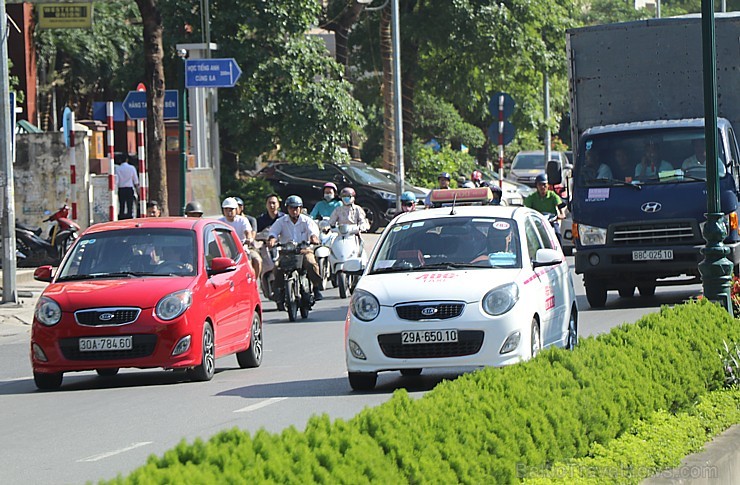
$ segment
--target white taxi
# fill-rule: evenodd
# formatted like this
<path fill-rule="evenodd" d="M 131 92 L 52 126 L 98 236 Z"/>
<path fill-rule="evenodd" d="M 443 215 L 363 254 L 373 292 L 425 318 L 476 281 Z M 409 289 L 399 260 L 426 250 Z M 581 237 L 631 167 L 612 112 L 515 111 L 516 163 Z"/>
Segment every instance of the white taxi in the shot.
<path fill-rule="evenodd" d="M 438 191 L 454 205 L 398 215 L 385 229 L 352 296 L 346 321 L 345 336 L 346 359 L 350 386 L 356 390 L 374 389 L 379 371 L 400 371 L 404 376 L 419 375 L 423 369 L 464 366 L 504 366 L 532 358 L 543 348 L 554 346 L 573 348 L 578 340 L 578 311 L 571 273 L 553 229 L 543 216 L 529 208 L 485 205 L 465 206 L 459 202 L 491 195 L 488 188 Z"/>

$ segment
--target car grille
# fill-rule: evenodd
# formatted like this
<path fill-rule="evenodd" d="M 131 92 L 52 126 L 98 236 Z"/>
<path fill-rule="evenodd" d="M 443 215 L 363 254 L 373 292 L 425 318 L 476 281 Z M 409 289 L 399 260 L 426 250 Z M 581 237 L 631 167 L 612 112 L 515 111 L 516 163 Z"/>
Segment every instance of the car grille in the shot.
<path fill-rule="evenodd" d="M 100 308 L 96 309 L 89 309 L 76 311 L 74 315 L 78 324 L 85 326 L 113 326 L 129 324 L 135 321 L 138 317 L 141 311 L 139 308 Z"/>
<path fill-rule="evenodd" d="M 401 343 L 401 333 L 378 335 L 378 342 L 385 356 L 392 358 L 402 358 L 406 359 L 423 358 L 436 358 L 453 357 L 471 355 L 477 353 L 481 348 L 483 343 L 484 335 L 484 331 L 458 331 L 458 342 L 454 343 L 410 344 L 405 345 Z"/>
<path fill-rule="evenodd" d="M 615 245 L 646 245 L 680 243 L 697 243 L 702 241 L 697 228 L 691 221 L 672 221 L 650 224 L 624 224 L 616 225 L 611 228 L 612 233 L 611 238 Z"/>
<path fill-rule="evenodd" d="M 133 335 L 133 347 L 131 350 L 111 351 L 89 351 L 81 352 L 79 349 L 79 338 L 73 338 L 61 339 L 59 342 L 60 349 L 64 357 L 69 360 L 108 360 L 129 359 L 145 357 L 150 355 L 154 352 L 157 340 L 157 335 Z"/>
<path fill-rule="evenodd" d="M 417 321 L 421 320 L 446 319 L 457 317 L 462 314 L 465 304 L 452 302 L 430 302 L 428 303 L 421 303 L 397 305 L 395 308 L 397 315 L 400 319 Z"/>

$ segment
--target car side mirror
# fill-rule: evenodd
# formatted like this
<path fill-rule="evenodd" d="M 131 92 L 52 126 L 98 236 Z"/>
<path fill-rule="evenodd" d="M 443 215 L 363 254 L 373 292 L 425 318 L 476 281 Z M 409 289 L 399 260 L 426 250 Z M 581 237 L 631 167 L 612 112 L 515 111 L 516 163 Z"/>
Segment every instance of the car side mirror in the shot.
<path fill-rule="evenodd" d="M 560 264 L 563 260 L 562 255 L 560 252 L 554 249 L 542 248 L 537 250 L 533 263 L 533 267 L 552 266 Z"/>
<path fill-rule="evenodd" d="M 48 265 L 44 265 L 46 266 L 41 266 L 37 268 L 34 272 L 34 279 L 40 281 L 47 282 L 51 282 L 52 278 L 52 266 Z"/>
<path fill-rule="evenodd" d="M 560 161 L 555 160 L 551 160 L 547 162 L 546 171 L 548 179 L 548 183 L 552 185 L 557 185 L 562 183 L 562 165 Z"/>
<path fill-rule="evenodd" d="M 210 276 L 227 272 L 236 271 L 236 262 L 230 258 L 224 257 L 215 257 L 211 262 L 211 266 L 207 273 Z"/>

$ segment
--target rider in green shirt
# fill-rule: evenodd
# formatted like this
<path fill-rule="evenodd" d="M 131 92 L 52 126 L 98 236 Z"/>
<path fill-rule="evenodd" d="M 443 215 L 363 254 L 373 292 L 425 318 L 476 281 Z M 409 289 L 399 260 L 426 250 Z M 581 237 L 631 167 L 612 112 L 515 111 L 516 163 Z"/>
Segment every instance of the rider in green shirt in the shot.
<path fill-rule="evenodd" d="M 553 191 L 548 189 L 547 176 L 543 173 L 537 176 L 535 180 L 537 191 L 524 198 L 524 205 L 537 211 L 543 214 L 553 214 L 557 217 L 557 221 L 552 223 L 559 241 L 562 243 L 559 221 L 565 218 L 563 208 L 564 204 L 559 195 Z"/>

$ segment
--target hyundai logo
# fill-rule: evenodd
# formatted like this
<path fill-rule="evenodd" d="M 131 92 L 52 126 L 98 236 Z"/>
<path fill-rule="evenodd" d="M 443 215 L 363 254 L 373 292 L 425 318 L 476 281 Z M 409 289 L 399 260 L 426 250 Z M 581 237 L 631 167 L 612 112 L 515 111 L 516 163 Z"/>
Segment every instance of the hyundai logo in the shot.
<path fill-rule="evenodd" d="M 649 213 L 653 213 L 657 212 L 661 210 L 662 206 L 659 202 L 646 202 L 641 206 L 641 210 L 644 212 Z"/>
<path fill-rule="evenodd" d="M 424 316 L 430 316 L 435 315 L 438 311 L 439 310 L 435 307 L 426 307 L 421 310 L 421 314 Z"/>
<path fill-rule="evenodd" d="M 103 313 L 98 316 L 99 320 L 104 321 L 108 321 L 114 318 L 115 315 L 112 313 Z"/>

